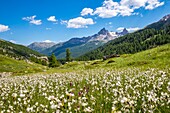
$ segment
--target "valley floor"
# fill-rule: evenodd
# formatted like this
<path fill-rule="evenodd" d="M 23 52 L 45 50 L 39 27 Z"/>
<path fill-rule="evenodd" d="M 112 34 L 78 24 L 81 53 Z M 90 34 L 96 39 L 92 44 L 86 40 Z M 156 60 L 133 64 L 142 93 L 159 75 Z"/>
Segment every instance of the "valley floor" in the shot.
<path fill-rule="evenodd" d="M 24 112 L 51 112 L 49 113 L 58 112 L 98 112 L 105 113 L 144 112 L 159 112 L 165 113 L 169 112 L 170 106 L 170 43 L 156 48 L 131 55 L 123 55 L 119 58 L 115 58 L 104 61 L 102 60 L 90 61 L 86 62 L 82 61 L 74 61 L 54 69 L 46 69 L 43 67 L 38 68 L 47 71 L 41 72 L 33 74 L 23 76 L 19 76 L 5 77 L 0 78 L 0 112 Z"/>

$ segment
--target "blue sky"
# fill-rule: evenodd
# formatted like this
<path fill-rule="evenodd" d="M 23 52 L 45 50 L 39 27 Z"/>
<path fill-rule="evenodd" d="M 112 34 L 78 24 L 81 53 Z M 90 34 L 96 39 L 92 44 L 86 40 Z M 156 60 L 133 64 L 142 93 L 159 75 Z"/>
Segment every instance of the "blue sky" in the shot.
<path fill-rule="evenodd" d="M 96 33 L 104 27 L 111 31 L 116 31 L 120 30 L 124 27 L 132 31 L 142 28 L 149 24 L 159 20 L 159 19 L 168 14 L 170 14 L 170 0 L 0 0 L 0 38 L 17 43 L 27 45 L 33 42 L 50 41 L 58 42 L 65 41 L 71 38 L 76 37 L 80 37 L 92 35 Z"/>

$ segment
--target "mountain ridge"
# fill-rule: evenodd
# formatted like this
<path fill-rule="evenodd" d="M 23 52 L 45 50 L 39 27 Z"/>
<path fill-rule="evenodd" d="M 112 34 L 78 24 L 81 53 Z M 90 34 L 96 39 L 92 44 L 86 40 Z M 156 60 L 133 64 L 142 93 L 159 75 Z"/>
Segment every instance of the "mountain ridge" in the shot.
<path fill-rule="evenodd" d="M 114 32 L 109 32 L 109 31 L 105 29 L 107 28 L 102 28 L 99 32 L 93 35 L 85 37 L 81 37 L 81 38 L 76 37 L 72 38 L 67 41 L 60 43 L 57 44 L 45 49 L 41 51 L 38 51 L 43 54 L 50 55 L 53 53 L 58 57 L 56 58 L 65 58 L 65 50 L 68 48 L 70 48 L 72 55 L 73 58 L 77 57 L 83 54 L 84 54 L 84 53 L 97 48 L 111 40 L 112 40 L 118 37 L 129 33 L 128 32 L 126 29 L 126 28 L 121 32 L 120 33 Z"/>
<path fill-rule="evenodd" d="M 143 29 L 140 30 L 133 33 L 130 33 L 126 35 L 115 39 L 110 41 L 102 46 L 83 55 L 77 58 L 79 60 L 90 60 L 101 59 L 104 55 L 119 54 L 125 54 L 134 53 L 145 50 L 161 45 L 168 43 L 170 43 L 170 16 L 168 15 L 169 16 L 165 16 L 157 22 L 154 23 L 147 26 Z"/>
<path fill-rule="evenodd" d="M 0 39 L 0 54 L 15 58 L 20 59 L 27 59 L 32 55 L 39 57 L 44 55 L 41 54 L 39 53 L 38 52 L 31 49 L 25 46 L 17 44 L 15 44 L 11 42 Z"/>
<path fill-rule="evenodd" d="M 159 30 L 164 28 L 168 26 L 170 23 L 170 14 L 166 15 L 158 21 L 151 24 L 145 27 L 145 28 L 150 29 L 152 28 L 155 29 Z"/>
<path fill-rule="evenodd" d="M 42 52 L 42 51 L 55 45 L 57 43 L 51 42 L 36 42 L 32 43 L 26 47 L 30 47 L 29 48 L 38 52 Z"/>

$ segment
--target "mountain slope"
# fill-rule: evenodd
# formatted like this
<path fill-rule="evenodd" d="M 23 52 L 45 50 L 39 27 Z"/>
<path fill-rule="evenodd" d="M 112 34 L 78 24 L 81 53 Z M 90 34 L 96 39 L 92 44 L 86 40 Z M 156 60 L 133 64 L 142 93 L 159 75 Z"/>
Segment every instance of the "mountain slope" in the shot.
<path fill-rule="evenodd" d="M 15 44 L 7 41 L 3 40 L 0 39 L 0 54 L 5 55 L 11 57 L 22 59 L 27 59 L 32 55 L 38 56 L 42 56 L 43 55 L 39 53 L 33 50 L 32 50 L 29 48 L 22 45 Z"/>
<path fill-rule="evenodd" d="M 41 51 L 42 54 L 51 55 L 55 49 L 62 46 L 63 44 L 64 43 L 60 43 L 53 45 L 53 46 L 48 48 Z"/>
<path fill-rule="evenodd" d="M 151 68 L 158 68 L 163 69 L 167 68 L 167 70 L 170 66 L 170 43 L 168 44 L 162 45 L 155 48 L 150 49 L 133 54 L 124 54 L 120 56 L 122 57 L 113 58 L 103 61 L 101 58 L 101 60 L 85 61 L 78 61 L 70 62 L 64 65 L 61 68 L 77 71 L 83 69 L 118 69 L 122 70 L 132 68 L 137 68 L 148 69 L 148 67 Z"/>
<path fill-rule="evenodd" d="M 103 45 L 105 42 L 99 41 L 92 41 L 78 46 L 71 47 L 70 50 L 72 55 L 70 55 L 74 58 L 76 58 L 76 57 L 86 53 L 90 51 L 88 50 L 93 50 Z M 58 56 L 56 57 L 61 58 L 65 57 L 65 52 L 60 53 Z"/>
<path fill-rule="evenodd" d="M 73 59 L 74 58 L 82 55 L 85 54 L 85 53 L 95 49 L 98 47 L 99 47 L 111 40 L 112 40 L 120 36 L 127 34 L 129 32 L 125 29 L 124 28 L 123 32 L 118 33 L 114 32 L 110 32 L 104 28 L 102 29 L 96 34 L 91 36 L 79 38 L 73 38 L 61 44 L 58 44 L 41 52 L 41 53 L 49 55 L 52 53 L 56 53 L 54 54 L 58 57 L 56 58 L 65 58 L 65 50 L 69 47 L 72 54 Z"/>
<path fill-rule="evenodd" d="M 105 55 L 118 54 L 135 53 L 140 51 L 149 49 L 163 44 L 170 43 L 170 25 L 168 26 L 166 22 L 163 22 L 165 23 L 158 27 L 163 28 L 165 29 L 156 30 L 158 29 L 150 29 L 148 27 L 142 30 L 129 34 L 126 35 L 118 38 L 109 42 L 103 46 L 100 47 L 83 55 L 78 58 L 80 60 L 90 60 L 99 59 L 103 57 Z M 155 23 L 154 23 L 155 25 L 157 24 Z M 154 28 L 156 26 L 152 27 Z M 158 23 L 159 25 L 159 22 Z"/>
<path fill-rule="evenodd" d="M 166 27 L 169 25 L 170 25 L 170 14 L 165 16 L 157 22 L 154 23 L 147 26 L 146 28 L 148 29 L 153 28 L 158 30 Z"/>
<path fill-rule="evenodd" d="M 1 76 L 3 72 L 4 74 L 4 76 L 10 74 L 14 75 L 25 74 L 39 72 L 45 71 L 44 70 L 47 68 L 41 65 L 39 65 L 35 63 L 29 63 L 23 60 L 16 60 L 0 54 L 0 74 Z"/>
<path fill-rule="evenodd" d="M 55 43 L 51 42 L 35 42 L 27 46 L 28 47 L 33 50 L 37 51 L 38 52 L 42 52 L 42 51 L 55 45 Z"/>

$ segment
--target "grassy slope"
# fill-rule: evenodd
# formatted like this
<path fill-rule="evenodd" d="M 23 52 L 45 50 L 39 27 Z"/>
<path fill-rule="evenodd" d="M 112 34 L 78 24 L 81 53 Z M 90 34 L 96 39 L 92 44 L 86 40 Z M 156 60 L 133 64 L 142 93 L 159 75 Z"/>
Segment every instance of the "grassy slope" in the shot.
<path fill-rule="evenodd" d="M 36 64 L 35 63 L 29 64 L 24 61 L 21 61 L 15 60 L 11 58 L 7 57 L 3 55 L 0 55 L 0 73 L 3 72 L 11 72 L 15 75 L 25 74 L 32 73 L 40 72 L 44 70 L 45 70 L 46 67 Z"/>
<path fill-rule="evenodd" d="M 165 44 L 167 45 L 160 46 L 156 48 L 148 50 L 134 54 L 128 54 L 124 55 L 120 56 L 122 57 L 109 59 L 105 61 L 101 60 L 89 61 L 77 61 L 71 62 L 67 64 L 61 66 L 57 68 L 49 69 L 37 64 L 29 64 L 24 61 L 20 61 L 14 60 L 5 56 L 1 55 L 0 56 L 0 72 L 12 72 L 16 75 L 20 74 L 35 73 L 39 73 L 39 72 L 44 74 L 55 73 L 78 72 L 80 72 L 91 69 L 116 69 L 120 69 L 120 70 L 129 68 L 134 67 L 141 68 L 145 70 L 149 68 L 157 68 L 162 69 L 166 68 L 166 69 L 170 67 L 170 44 Z M 111 63 L 107 63 L 110 61 L 115 61 Z M 44 70 L 48 70 L 46 72 L 42 71 Z"/>
<path fill-rule="evenodd" d="M 22 45 L 12 43 L 4 40 L 0 39 L 0 54 L 8 54 L 10 56 L 17 57 L 15 56 L 27 58 L 30 57 L 30 54 L 33 54 L 37 56 L 43 56 L 43 55 L 33 50 L 32 50 L 29 48 Z M 4 53 L 3 50 L 7 51 Z"/>
<path fill-rule="evenodd" d="M 132 67 L 136 67 L 145 69 L 152 68 L 161 68 L 159 69 L 169 68 L 170 66 L 170 44 L 166 44 L 166 45 L 161 46 L 148 50 L 144 51 L 134 54 L 127 54 L 123 55 L 120 57 L 119 58 L 115 58 L 109 59 L 105 61 L 101 60 L 90 61 L 84 62 L 86 61 L 82 61 L 76 62 L 78 61 L 71 62 L 60 67 L 56 69 L 52 69 L 47 72 L 67 72 L 80 71 L 88 69 L 98 69 L 102 68 L 111 69 L 109 68 L 116 69 L 126 69 Z M 111 63 L 107 63 L 110 61 L 115 61 Z"/>

